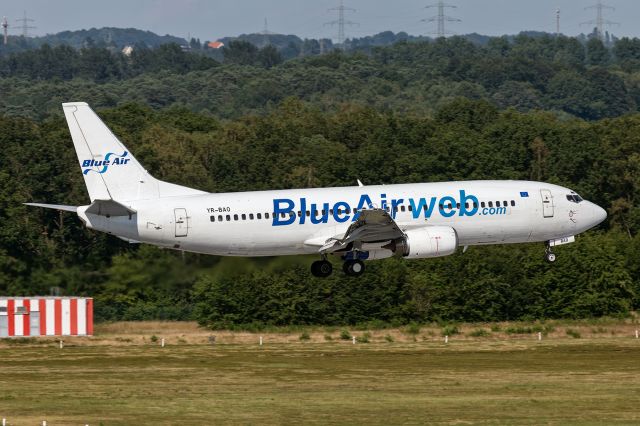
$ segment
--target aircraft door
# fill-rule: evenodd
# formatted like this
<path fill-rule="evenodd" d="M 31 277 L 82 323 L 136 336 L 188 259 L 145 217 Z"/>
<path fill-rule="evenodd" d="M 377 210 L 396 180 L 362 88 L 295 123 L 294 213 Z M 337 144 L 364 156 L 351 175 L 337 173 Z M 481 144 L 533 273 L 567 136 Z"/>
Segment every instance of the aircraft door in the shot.
<path fill-rule="evenodd" d="M 175 237 L 186 237 L 188 234 L 189 223 L 189 219 L 186 209 L 182 208 L 174 208 L 175 222 Z"/>
<path fill-rule="evenodd" d="M 554 216 L 554 210 L 553 197 L 550 190 L 544 189 L 540 190 L 543 206 L 543 217 L 548 218 Z"/>

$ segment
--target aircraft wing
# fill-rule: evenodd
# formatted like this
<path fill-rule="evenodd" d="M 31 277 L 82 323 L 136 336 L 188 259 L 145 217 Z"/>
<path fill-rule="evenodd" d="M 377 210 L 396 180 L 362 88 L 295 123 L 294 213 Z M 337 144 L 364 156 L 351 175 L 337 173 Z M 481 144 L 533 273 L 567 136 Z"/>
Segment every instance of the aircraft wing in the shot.
<path fill-rule="evenodd" d="M 387 211 L 379 208 L 361 210 L 356 220 L 349 227 L 343 236 L 338 236 L 332 237 L 326 240 L 319 250 L 322 253 L 330 253 L 341 250 L 346 249 L 351 245 L 356 247 L 360 246 L 364 243 L 371 243 L 382 242 L 397 239 L 405 235 Z"/>

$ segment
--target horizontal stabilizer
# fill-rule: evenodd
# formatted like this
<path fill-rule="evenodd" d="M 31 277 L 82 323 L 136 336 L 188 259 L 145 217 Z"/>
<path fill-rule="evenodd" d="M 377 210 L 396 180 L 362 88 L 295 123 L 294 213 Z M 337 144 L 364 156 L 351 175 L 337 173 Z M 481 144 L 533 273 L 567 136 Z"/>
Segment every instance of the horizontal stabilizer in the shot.
<path fill-rule="evenodd" d="M 70 212 L 77 213 L 77 206 L 61 205 L 50 204 L 36 203 L 24 203 L 24 204 L 29 206 L 40 207 Z"/>
<path fill-rule="evenodd" d="M 103 216 L 130 216 L 136 213 L 136 211 L 124 205 L 113 200 L 94 200 L 90 206 L 86 209 L 85 213 Z"/>
<path fill-rule="evenodd" d="M 140 241 L 124 237 L 120 236 L 118 236 L 118 238 L 131 244 L 140 244 Z"/>

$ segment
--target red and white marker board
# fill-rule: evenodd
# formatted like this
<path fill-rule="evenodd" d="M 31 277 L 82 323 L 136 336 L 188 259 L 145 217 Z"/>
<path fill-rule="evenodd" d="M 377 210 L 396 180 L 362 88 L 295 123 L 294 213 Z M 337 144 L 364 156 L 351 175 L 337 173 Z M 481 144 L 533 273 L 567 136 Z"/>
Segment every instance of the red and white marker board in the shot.
<path fill-rule="evenodd" d="M 29 336 L 82 336 L 93 335 L 93 298 L 79 297 L 39 297 L 0 297 L 0 337 Z"/>

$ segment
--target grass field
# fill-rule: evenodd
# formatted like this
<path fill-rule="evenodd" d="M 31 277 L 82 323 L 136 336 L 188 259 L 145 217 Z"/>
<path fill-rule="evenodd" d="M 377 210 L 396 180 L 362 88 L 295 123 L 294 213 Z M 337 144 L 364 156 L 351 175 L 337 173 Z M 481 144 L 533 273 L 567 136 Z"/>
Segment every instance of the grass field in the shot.
<path fill-rule="evenodd" d="M 542 342 L 523 325 L 524 334 L 506 333 L 507 326 L 461 326 L 457 335 L 444 344 L 440 329 L 371 331 L 370 343 L 356 343 L 338 338 L 342 330 L 308 330 L 309 340 L 300 340 L 301 333 L 265 333 L 263 346 L 257 345 L 258 334 L 216 332 L 216 345 L 208 344 L 209 332 L 188 323 L 120 323 L 99 326 L 93 339 L 67 339 L 62 350 L 51 340 L 15 340 L 0 343 L 0 415 L 14 425 L 35 425 L 46 419 L 49 425 L 219 424 L 232 423 L 250 424 L 299 423 L 332 424 L 476 424 L 640 424 L 640 341 L 633 338 L 630 324 L 570 324 L 573 336 L 556 327 L 547 329 Z M 163 348 L 151 336 L 167 336 L 167 346 Z M 483 328 L 503 331 L 473 333 Z M 350 330 L 356 337 L 364 332 Z"/>

